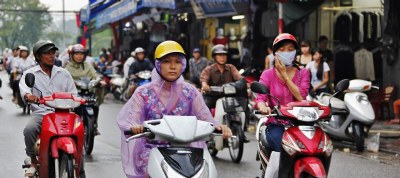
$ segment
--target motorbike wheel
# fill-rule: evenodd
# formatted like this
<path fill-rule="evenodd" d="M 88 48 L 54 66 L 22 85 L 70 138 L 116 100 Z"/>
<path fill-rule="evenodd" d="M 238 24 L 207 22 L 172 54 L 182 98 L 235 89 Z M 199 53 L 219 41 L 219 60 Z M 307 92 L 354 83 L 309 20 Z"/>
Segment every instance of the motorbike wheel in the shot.
<path fill-rule="evenodd" d="M 214 157 L 217 155 L 218 152 L 219 151 L 214 148 L 209 147 L 208 150 L 211 156 Z"/>
<path fill-rule="evenodd" d="M 121 99 L 122 97 L 122 101 L 127 102 L 130 98 L 132 96 L 129 96 L 129 90 L 127 87 L 123 92 Z"/>
<path fill-rule="evenodd" d="M 59 174 L 60 178 L 74 178 L 74 171 L 73 160 L 72 155 L 69 155 L 63 152 L 59 163 Z"/>
<path fill-rule="evenodd" d="M 121 96 L 122 91 L 119 90 L 121 89 L 117 88 L 113 91 L 113 95 L 115 99 L 120 100 L 122 99 Z"/>
<path fill-rule="evenodd" d="M 84 149 L 86 154 L 89 155 L 90 155 L 93 149 L 94 145 L 95 130 L 94 125 L 94 120 L 93 116 L 84 116 L 84 129 L 85 127 L 84 135 L 85 139 L 84 144 Z"/>
<path fill-rule="evenodd" d="M 364 145 L 365 141 L 364 134 L 364 128 L 363 124 L 359 123 L 354 123 L 353 130 L 353 135 L 356 146 L 356 150 L 359 152 L 365 151 L 364 150 Z"/>
<path fill-rule="evenodd" d="M 244 144 L 244 134 L 242 130 L 241 125 L 235 124 L 233 124 L 231 128 L 232 132 L 232 135 L 237 137 L 236 139 L 230 138 L 228 139 L 229 145 L 229 151 L 231 159 L 233 162 L 238 163 L 240 162 L 243 154 Z"/>

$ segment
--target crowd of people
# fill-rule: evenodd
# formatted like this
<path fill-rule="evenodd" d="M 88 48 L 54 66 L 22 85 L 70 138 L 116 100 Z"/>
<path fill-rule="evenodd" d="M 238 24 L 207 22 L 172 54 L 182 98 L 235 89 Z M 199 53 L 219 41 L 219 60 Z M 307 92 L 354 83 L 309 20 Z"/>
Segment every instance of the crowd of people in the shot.
<path fill-rule="evenodd" d="M 123 64 L 104 49 L 100 54 L 99 61 L 95 61 L 81 44 L 72 45 L 67 51 L 58 56 L 58 49 L 51 41 L 39 41 L 33 47 L 31 55 L 28 48 L 22 45 L 11 50 L 4 50 L 2 62 L 10 76 L 10 84 L 13 89 L 13 102 L 20 95 L 24 102 L 30 102 L 34 117 L 27 124 L 24 130 L 26 153 L 32 160 L 32 167 L 26 172 L 26 176 L 31 176 L 35 173 L 37 161 L 34 155 L 33 148 L 37 136 L 40 132 L 42 116 L 54 111 L 50 108 L 40 107 L 35 103 L 40 95 L 38 88 L 45 96 L 57 92 L 69 92 L 77 94 L 77 89 L 73 81 L 85 76 L 95 80 L 99 78 L 99 74 L 106 75 L 114 74 L 122 71 L 124 77 L 129 78 L 141 71 L 147 70 L 152 71 L 151 83 L 130 88 L 132 96 L 122 108 L 117 117 L 117 124 L 121 130 L 121 139 L 125 139 L 124 131 L 130 129 L 135 134 L 144 132 L 143 123 L 148 120 L 161 119 L 163 115 L 193 115 L 202 120 L 217 124 L 212 118 L 210 109 L 214 107 L 218 97 L 210 94 L 210 86 L 218 86 L 237 81 L 243 78 L 235 66 L 227 63 L 229 54 L 224 45 L 215 45 L 212 49 L 212 61 L 200 56 L 200 48 L 195 48 L 191 51 L 193 57 L 189 59 L 187 65 L 186 54 L 181 45 L 174 41 L 165 41 L 158 45 L 155 51 L 155 63 L 145 57 L 146 51 L 139 46 Z M 318 94 L 322 92 L 330 92 L 331 71 L 332 67 L 332 53 L 327 47 L 327 38 L 323 36 L 319 38 L 319 47 L 313 51 L 309 40 L 298 43 L 295 37 L 290 34 L 284 33 L 277 36 L 268 50 L 268 55 L 265 59 L 265 68 L 260 77 L 260 82 L 268 87 L 271 94 L 279 99 L 282 105 L 290 102 L 304 100 L 309 92 Z M 145 139 L 138 139 L 129 143 L 121 140 L 121 152 L 124 171 L 128 177 L 147 176 L 146 169 L 150 148 L 164 146 L 167 144 L 149 142 Z M 280 146 L 285 125 L 290 124 L 286 121 L 278 120 L 271 118 L 266 123 L 267 127 L 266 132 L 267 138 L 274 148 L 271 159 L 279 158 Z M 276 100 L 270 100 L 265 94 L 258 94 L 255 100 L 255 107 L 265 114 L 270 114 L 273 107 L 277 105 Z M 36 77 L 35 90 L 26 86 L 24 79 L 26 73 L 33 73 Z M 224 138 L 230 137 L 232 133 L 226 125 L 217 125 L 216 128 L 222 131 Z M 98 93 L 99 105 L 103 102 L 104 91 Z M 183 76 L 186 67 L 189 67 L 189 77 L 186 81 Z M 278 170 L 271 170 L 268 166 L 267 173 L 273 174 Z M 107 83 L 100 82 L 99 88 L 103 88 Z M 204 147 L 205 143 L 195 143 L 199 147 Z"/>

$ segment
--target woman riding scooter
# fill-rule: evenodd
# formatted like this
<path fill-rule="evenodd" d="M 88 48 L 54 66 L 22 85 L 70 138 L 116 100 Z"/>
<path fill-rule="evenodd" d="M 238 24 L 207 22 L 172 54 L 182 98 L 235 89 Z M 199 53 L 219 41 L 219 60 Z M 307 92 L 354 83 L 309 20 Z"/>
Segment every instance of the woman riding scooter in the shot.
<path fill-rule="evenodd" d="M 124 172 L 128 178 L 144 177 L 148 177 L 147 172 L 147 167 L 150 150 L 154 147 L 168 146 L 168 143 L 155 142 L 151 142 L 143 138 L 136 139 L 128 143 L 124 142 L 126 138 L 124 134 L 124 130 L 131 130 L 135 134 L 142 133 L 144 129 L 143 125 L 144 121 L 149 120 L 161 119 L 163 115 L 195 116 L 199 119 L 214 123 L 210 112 L 205 104 L 201 94 L 194 86 L 184 81 L 182 74 L 186 67 L 185 53 L 181 45 L 174 41 L 165 41 L 158 45 L 155 51 L 155 59 L 156 57 L 155 68 L 152 72 L 152 82 L 141 86 L 136 89 L 133 95 L 130 99 L 124 106 L 117 117 L 117 123 L 121 131 L 121 155 Z M 224 138 L 233 135 L 228 127 L 223 125 L 215 127 L 222 131 Z M 191 144 L 196 147 L 202 147 L 206 146 L 204 142 L 196 142 Z"/>
<path fill-rule="evenodd" d="M 16 94 L 17 98 L 17 100 L 15 100 L 19 106 L 24 108 L 24 114 L 28 108 L 26 108 L 25 104 L 22 100 L 21 95 L 20 97 L 19 82 L 21 77 L 24 71 L 25 71 L 36 65 L 35 61 L 31 58 L 28 57 L 29 53 L 28 55 L 29 51 L 28 48 L 24 46 L 19 46 L 20 52 L 19 58 L 13 62 L 13 69 L 12 73 L 14 80 L 13 85 L 13 89 Z"/>
<path fill-rule="evenodd" d="M 274 68 L 271 68 L 263 72 L 260 78 L 260 82 L 268 87 L 271 95 L 275 96 L 279 99 L 281 104 L 286 104 L 293 101 L 299 101 L 305 99 L 309 90 L 310 80 L 309 72 L 306 68 L 300 69 L 295 59 L 296 57 L 296 49 L 298 49 L 298 43 L 294 36 L 284 32 L 276 37 L 273 43 L 273 54 L 275 55 Z M 273 150 L 269 162 L 279 164 L 282 137 L 285 129 L 284 126 L 291 123 L 276 119 L 272 117 L 266 121 L 267 128 L 266 129 L 267 140 Z M 262 114 L 271 114 L 271 108 L 277 105 L 277 100 L 272 100 L 265 94 L 258 94 L 255 100 L 257 108 L 261 111 Z M 272 170 L 272 166 L 268 166 L 266 172 L 267 177 L 273 177 L 277 174 L 278 170 Z"/>

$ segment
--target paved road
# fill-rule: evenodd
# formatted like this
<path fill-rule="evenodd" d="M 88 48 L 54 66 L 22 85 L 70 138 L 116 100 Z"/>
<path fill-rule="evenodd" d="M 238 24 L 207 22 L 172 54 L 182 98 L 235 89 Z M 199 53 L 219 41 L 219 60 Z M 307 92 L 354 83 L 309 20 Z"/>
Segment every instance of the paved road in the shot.
<path fill-rule="evenodd" d="M 0 93 L 5 99 L 0 101 L 0 154 L 1 178 L 10 178 L 23 177 L 23 172 L 21 165 L 25 157 L 22 131 L 26 122 L 32 117 L 21 114 L 23 110 L 18 108 L 11 101 L 11 91 L 6 85 L 7 83 L 5 73 L 1 72 L 0 75 L 4 82 L 3 88 L 0 89 Z M 123 178 L 124 176 L 122 169 L 120 156 L 119 154 L 120 136 L 119 131 L 115 123 L 115 118 L 122 105 L 108 96 L 105 102 L 101 107 L 99 122 L 101 135 L 95 138 L 95 146 L 92 156 L 86 158 L 86 167 L 87 177 L 110 178 Z M 367 159 L 363 156 L 335 151 L 333 156 L 329 178 L 357 177 L 369 177 L 373 178 L 378 177 L 400 177 L 400 165 L 391 162 L 381 163 L 380 158 L 372 157 L 376 160 L 371 159 Z M 252 141 L 245 145 L 245 152 L 242 162 L 239 164 L 232 163 L 227 150 L 220 152 L 215 160 L 219 173 L 219 177 L 226 178 L 254 178 L 260 174 L 259 167 L 259 163 L 255 161 L 256 144 L 253 136 L 247 135 Z M 399 160 L 399 157 L 395 157 L 391 154 L 389 159 L 395 159 Z"/>

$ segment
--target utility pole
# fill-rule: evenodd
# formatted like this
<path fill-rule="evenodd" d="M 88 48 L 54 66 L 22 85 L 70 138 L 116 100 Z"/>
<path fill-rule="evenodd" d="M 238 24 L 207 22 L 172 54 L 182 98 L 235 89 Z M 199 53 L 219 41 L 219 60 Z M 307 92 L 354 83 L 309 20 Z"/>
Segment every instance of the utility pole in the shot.
<path fill-rule="evenodd" d="M 63 20 L 63 44 L 64 50 L 66 48 L 65 35 L 66 31 L 65 30 L 65 0 L 62 0 L 62 6 L 63 14 L 62 12 L 63 16 L 62 14 Z"/>

